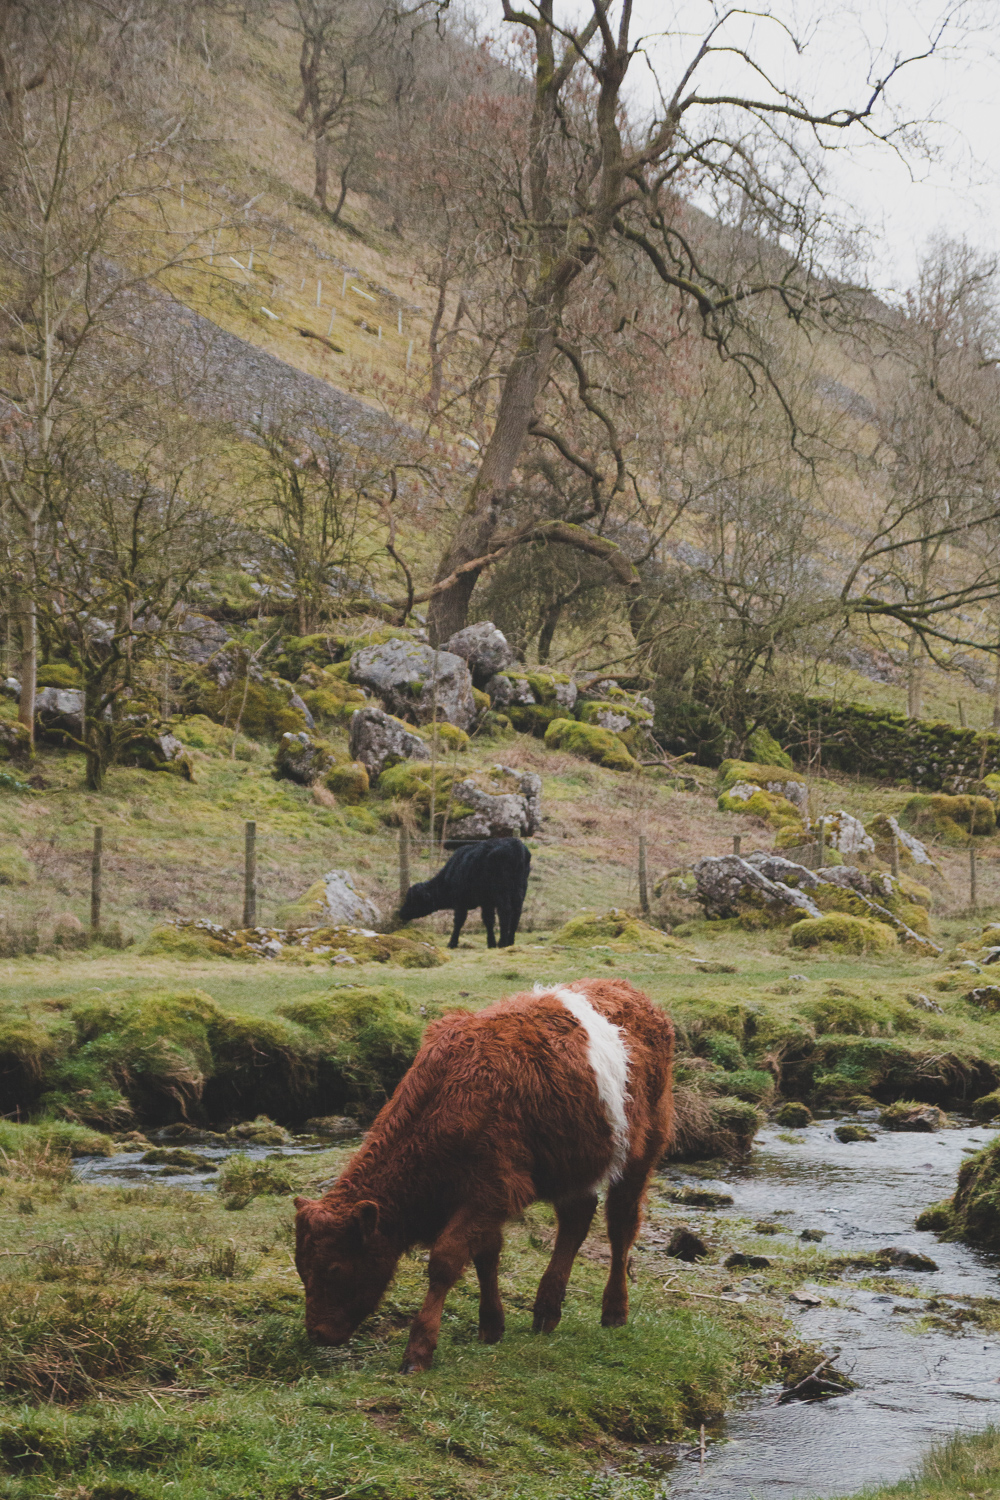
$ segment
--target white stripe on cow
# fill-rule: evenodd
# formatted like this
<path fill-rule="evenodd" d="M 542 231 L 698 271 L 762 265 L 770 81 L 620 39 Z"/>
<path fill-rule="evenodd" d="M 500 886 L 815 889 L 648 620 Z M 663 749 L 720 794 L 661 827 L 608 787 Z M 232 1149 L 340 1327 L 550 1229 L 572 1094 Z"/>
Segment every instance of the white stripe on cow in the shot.
<path fill-rule="evenodd" d="M 612 1023 L 591 1005 L 585 996 L 573 990 L 559 986 L 548 991 L 565 1006 L 588 1035 L 588 1058 L 594 1073 L 599 1098 L 612 1132 L 612 1157 L 606 1180 L 613 1183 L 620 1177 L 628 1156 L 629 1132 L 625 1106 L 628 1098 L 628 1057 L 622 1029 Z"/>

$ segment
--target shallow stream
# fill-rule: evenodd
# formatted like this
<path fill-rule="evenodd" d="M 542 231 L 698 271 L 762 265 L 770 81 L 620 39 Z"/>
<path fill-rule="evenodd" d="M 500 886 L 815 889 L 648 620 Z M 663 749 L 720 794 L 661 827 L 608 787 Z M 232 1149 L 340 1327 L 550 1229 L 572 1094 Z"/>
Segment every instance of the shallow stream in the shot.
<path fill-rule="evenodd" d="M 788 1237 L 808 1228 L 825 1231 L 821 1249 L 836 1254 L 858 1254 L 896 1245 L 924 1253 L 938 1263 L 937 1272 L 847 1272 L 836 1288 L 802 1285 L 823 1295 L 822 1306 L 792 1311 L 802 1339 L 836 1358 L 836 1367 L 858 1383 L 854 1391 L 819 1402 L 776 1405 L 780 1387 L 756 1392 L 735 1408 L 713 1436 L 702 1465 L 698 1452 L 677 1464 L 662 1492 L 672 1500 L 801 1500 L 850 1494 L 869 1483 L 897 1481 L 914 1468 L 932 1443 L 958 1429 L 976 1430 L 1000 1421 L 1000 1339 L 969 1324 L 953 1333 L 921 1323 L 929 1298 L 946 1298 L 959 1310 L 969 1298 L 1000 1297 L 1000 1258 L 914 1230 L 914 1217 L 930 1203 L 951 1195 L 964 1153 L 987 1144 L 994 1136 L 988 1128 L 964 1126 L 932 1134 L 890 1133 L 865 1119 L 876 1140 L 842 1145 L 831 1134 L 838 1120 L 820 1122 L 797 1133 L 800 1145 L 783 1140 L 775 1127 L 760 1133 L 748 1164 L 719 1186 L 732 1194 L 735 1204 L 717 1214 L 778 1221 L 783 1231 L 760 1246 L 774 1260 L 793 1251 Z M 753 1295 L 753 1273 L 729 1272 L 736 1287 Z M 893 1284 L 883 1292 L 851 1285 L 861 1279 Z M 900 1281 L 912 1285 L 912 1296 L 897 1295 Z"/>

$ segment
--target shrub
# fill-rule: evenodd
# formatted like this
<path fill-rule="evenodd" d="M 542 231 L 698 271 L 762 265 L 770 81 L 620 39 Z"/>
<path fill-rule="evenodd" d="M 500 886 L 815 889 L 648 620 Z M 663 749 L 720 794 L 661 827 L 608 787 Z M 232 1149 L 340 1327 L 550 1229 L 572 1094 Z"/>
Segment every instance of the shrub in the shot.
<path fill-rule="evenodd" d="M 617 735 L 596 726 L 584 724 L 572 719 L 556 717 L 548 726 L 543 739 L 547 748 L 564 750 L 578 755 L 610 769 L 626 771 L 636 769 L 638 764 Z"/>
<path fill-rule="evenodd" d="M 257 1196 L 286 1196 L 295 1189 L 288 1169 L 282 1162 L 253 1160 L 240 1152 L 225 1160 L 215 1181 L 217 1190 L 224 1207 L 229 1210 L 242 1210 Z"/>
<path fill-rule="evenodd" d="M 140 1291 L 123 1289 L 112 1291 L 65 1288 L 42 1297 L 34 1287 L 8 1283 L 0 1301 L 0 1387 L 14 1394 L 51 1402 L 75 1401 L 91 1396 L 101 1383 L 173 1365 L 172 1334 L 167 1314 Z"/>
<path fill-rule="evenodd" d="M 970 836 L 988 836 L 996 832 L 996 816 L 994 806 L 988 798 L 976 796 L 952 796 L 940 794 L 923 794 L 910 798 L 902 810 L 899 820 L 902 825 L 924 839 L 937 838 L 948 846 L 965 847 Z"/>
<path fill-rule="evenodd" d="M 345 765 L 335 765 L 327 773 L 324 779 L 325 786 L 343 802 L 349 805 L 357 805 L 364 801 L 369 792 L 370 784 L 367 768 L 360 762 L 352 762 Z"/>
<path fill-rule="evenodd" d="M 795 923 L 790 929 L 790 940 L 794 946 L 807 948 L 829 944 L 845 952 L 882 954 L 896 947 L 895 931 L 885 924 L 839 912 L 835 912 L 820 918 L 808 918 Z"/>

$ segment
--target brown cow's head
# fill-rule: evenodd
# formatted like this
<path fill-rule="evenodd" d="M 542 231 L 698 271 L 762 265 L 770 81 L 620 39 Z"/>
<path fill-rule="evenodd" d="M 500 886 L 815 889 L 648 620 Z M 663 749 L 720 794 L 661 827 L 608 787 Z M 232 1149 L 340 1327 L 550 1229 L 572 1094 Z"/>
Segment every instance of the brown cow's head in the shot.
<path fill-rule="evenodd" d="M 376 1309 L 393 1274 L 398 1257 L 379 1229 L 379 1207 L 371 1200 L 329 1207 L 316 1200 L 296 1198 L 296 1267 L 304 1285 L 306 1297 L 306 1329 L 312 1340 L 323 1345 L 338 1345 L 346 1342 L 365 1318 Z"/>

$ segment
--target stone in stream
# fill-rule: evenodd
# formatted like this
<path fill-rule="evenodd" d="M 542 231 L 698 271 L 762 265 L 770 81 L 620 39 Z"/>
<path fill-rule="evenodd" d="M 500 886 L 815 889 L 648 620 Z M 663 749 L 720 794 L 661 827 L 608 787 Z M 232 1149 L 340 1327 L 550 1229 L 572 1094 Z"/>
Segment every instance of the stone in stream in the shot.
<path fill-rule="evenodd" d="M 877 1137 L 864 1126 L 847 1124 L 836 1127 L 833 1133 L 836 1139 L 842 1143 L 869 1142 L 875 1141 Z"/>
<path fill-rule="evenodd" d="M 307 1120 L 304 1127 L 305 1132 L 328 1138 L 343 1138 L 356 1136 L 361 1133 L 361 1127 L 356 1120 L 349 1117 L 330 1115 L 331 1116 L 314 1117 Z"/>
<path fill-rule="evenodd" d="M 795 1100 L 787 1100 L 779 1109 L 775 1118 L 777 1123 L 783 1127 L 790 1128 L 799 1128 L 807 1126 L 813 1122 L 813 1116 L 811 1111 L 805 1103 Z"/>
<path fill-rule="evenodd" d="M 234 1125 L 226 1133 L 225 1140 L 226 1144 L 234 1144 L 244 1142 L 257 1145 L 274 1146 L 289 1144 L 292 1139 L 289 1132 L 266 1116 L 258 1116 L 255 1120 Z"/>
<path fill-rule="evenodd" d="M 182 1143 L 188 1145 L 199 1145 L 222 1146 L 227 1144 L 226 1137 L 222 1134 L 190 1125 L 184 1122 L 178 1122 L 149 1132 L 149 1140 L 160 1143 Z"/>
<path fill-rule="evenodd" d="M 179 1168 L 188 1168 L 200 1171 L 218 1171 L 217 1164 L 200 1154 L 182 1147 L 155 1147 L 146 1151 L 142 1158 L 142 1164 Z"/>
<path fill-rule="evenodd" d="M 761 1221 L 753 1224 L 753 1232 L 760 1235 L 774 1235 L 782 1232 L 783 1226 L 773 1221 Z"/>
<path fill-rule="evenodd" d="M 799 1237 L 801 1241 L 819 1243 L 827 1236 L 825 1231 L 812 1228 L 806 1228 L 801 1233 Z"/>
<path fill-rule="evenodd" d="M 931 1258 L 919 1252 L 900 1247 L 886 1247 L 876 1252 L 879 1260 L 888 1265 L 904 1269 L 923 1272 L 936 1272 L 939 1268 L 936 1262 Z"/>
<path fill-rule="evenodd" d="M 701 1189 L 687 1186 L 668 1192 L 667 1197 L 675 1203 L 692 1207 L 712 1208 L 732 1205 L 734 1201 L 732 1196 L 726 1193 L 708 1189 Z"/>
<path fill-rule="evenodd" d="M 674 1229 L 666 1249 L 667 1255 L 690 1263 L 707 1256 L 709 1251 L 705 1241 L 697 1234 L 682 1225 Z"/>
<path fill-rule="evenodd" d="M 947 1120 L 942 1110 L 933 1105 L 926 1105 L 909 1101 L 898 1101 L 884 1109 L 880 1116 L 880 1122 L 886 1130 L 931 1133 L 946 1127 Z"/>

